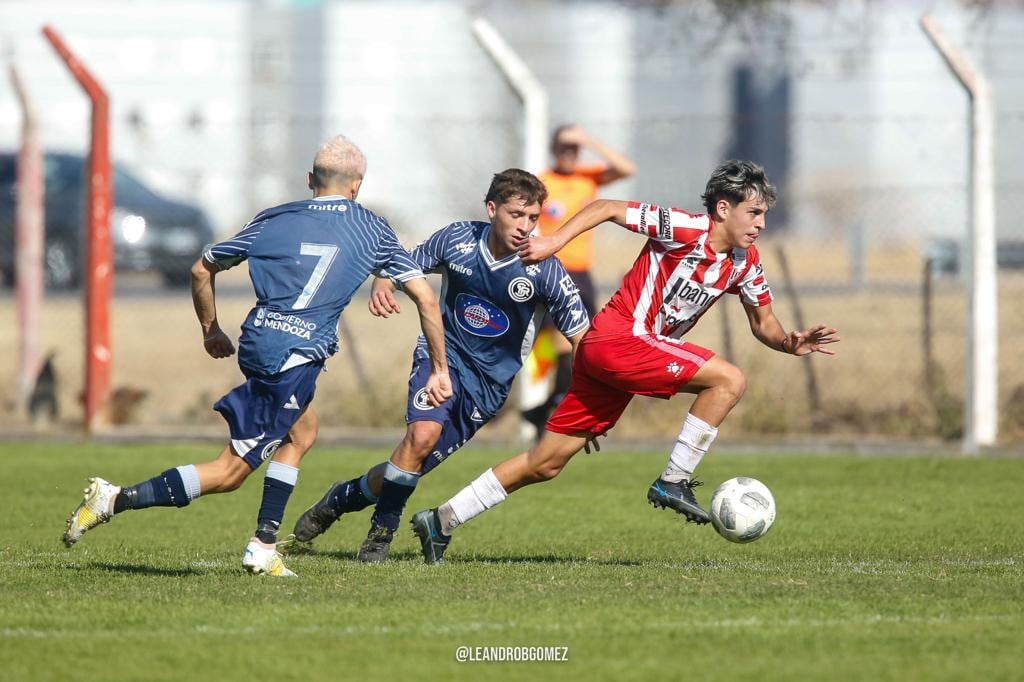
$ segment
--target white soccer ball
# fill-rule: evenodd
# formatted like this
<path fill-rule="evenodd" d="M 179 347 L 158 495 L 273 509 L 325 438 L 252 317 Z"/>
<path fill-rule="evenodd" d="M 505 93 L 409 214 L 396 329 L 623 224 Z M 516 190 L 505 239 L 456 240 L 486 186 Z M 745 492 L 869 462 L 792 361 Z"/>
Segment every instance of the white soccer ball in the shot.
<path fill-rule="evenodd" d="M 758 480 L 747 477 L 738 477 L 726 481 L 719 486 L 712 496 L 710 513 L 713 526 L 720 535 L 730 541 L 738 543 L 747 543 L 762 537 L 771 528 L 776 516 L 776 505 L 772 494 L 768 488 Z"/>

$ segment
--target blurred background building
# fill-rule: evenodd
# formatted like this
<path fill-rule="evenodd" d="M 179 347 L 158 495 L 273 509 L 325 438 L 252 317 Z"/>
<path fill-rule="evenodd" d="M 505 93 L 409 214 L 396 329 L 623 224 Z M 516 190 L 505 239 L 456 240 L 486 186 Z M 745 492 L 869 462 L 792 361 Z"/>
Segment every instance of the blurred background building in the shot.
<path fill-rule="evenodd" d="M 723 158 L 746 157 L 763 163 L 781 190 L 764 249 L 783 320 L 794 325 L 779 265 L 789 265 L 790 283 L 807 310 L 844 330 L 844 359 L 819 365 L 817 418 L 794 414 L 777 430 L 768 415 L 739 416 L 747 433 L 853 433 L 953 437 L 963 370 L 963 279 L 953 271 L 968 227 L 969 100 L 917 23 L 927 8 L 993 83 L 997 104 L 997 226 L 1003 252 L 1011 255 L 1024 238 L 1016 217 L 1024 207 L 1024 9 L 1020 2 L 818 2 L 654 1 L 650 2 L 315 0 L 124 1 L 8 0 L 0 5 L 0 51 L 18 65 L 42 114 L 42 138 L 49 150 L 85 151 L 89 118 L 85 98 L 40 34 L 41 25 L 52 24 L 107 87 L 112 99 L 113 156 L 158 191 L 205 207 L 219 237 L 231 233 L 264 206 L 307 196 L 304 177 L 318 142 L 340 131 L 359 143 L 370 161 L 361 201 L 386 216 L 409 244 L 455 219 L 482 216 L 482 197 L 493 172 L 523 163 L 522 105 L 469 30 L 474 16 L 490 21 L 549 91 L 551 123 L 577 122 L 638 162 L 639 172 L 605 196 L 648 200 L 698 211 L 706 176 Z M 1023 265 L 1008 257 L 1000 277 L 1004 434 L 1021 439 L 1024 372 L 1019 366 L 1024 315 L 1017 303 Z M 730 310 L 702 323 L 705 344 L 730 352 L 749 373 L 765 372 L 763 399 L 778 410 L 783 388 L 771 359 L 749 345 L 740 306 L 726 304 Z M 609 294 L 641 245 L 634 236 L 603 228 L 596 272 Z M 950 402 L 941 405 L 907 387 L 922 385 L 919 357 L 928 343 L 936 348 Z M 163 401 L 141 421 L 159 423 L 200 419 L 202 396 Z M 0 150 L 17 146 L 20 114 L 13 90 L 0 86 Z M 934 286 L 934 328 L 922 328 L 922 270 L 929 257 L 949 273 Z M 196 379 L 197 392 L 210 397 L 236 378 L 225 370 L 224 380 Z M 388 406 L 402 400 L 402 377 L 380 389 Z M 61 353 L 69 382 L 76 381 L 73 352 Z M 355 419 L 338 389 L 340 422 Z M 117 360 L 135 351 L 125 338 Z M 837 377 L 862 372 L 855 384 Z M 114 368 L 128 382 L 125 363 Z M 404 366 L 411 341 L 400 350 Z"/>

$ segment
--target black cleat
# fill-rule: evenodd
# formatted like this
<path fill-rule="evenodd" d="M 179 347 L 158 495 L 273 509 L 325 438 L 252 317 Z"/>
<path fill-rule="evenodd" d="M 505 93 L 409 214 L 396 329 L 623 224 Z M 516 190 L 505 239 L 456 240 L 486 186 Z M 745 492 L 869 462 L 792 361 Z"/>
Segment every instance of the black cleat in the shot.
<path fill-rule="evenodd" d="M 443 556 L 451 540 L 451 536 L 442 533 L 437 508 L 420 511 L 413 515 L 411 522 L 414 533 L 420 538 L 423 557 L 426 564 L 444 564 Z"/>
<path fill-rule="evenodd" d="M 330 507 L 328 503 L 328 499 L 337 486 L 346 483 L 340 481 L 331 486 L 321 499 L 303 512 L 294 526 L 293 533 L 295 540 L 299 543 L 308 543 L 328 530 L 332 524 L 340 518 L 341 514 Z"/>
<path fill-rule="evenodd" d="M 695 480 L 672 483 L 659 478 L 650 487 L 647 494 L 648 501 L 656 507 L 669 508 L 685 516 L 688 522 L 692 521 L 698 524 L 705 524 L 710 522 L 710 517 L 706 511 L 699 506 L 692 489 L 704 483 Z"/>
<path fill-rule="evenodd" d="M 393 531 L 385 527 L 379 526 L 371 526 L 367 539 L 363 541 L 356 557 L 358 561 L 366 563 L 382 563 L 387 561 L 391 543 L 393 538 Z"/>

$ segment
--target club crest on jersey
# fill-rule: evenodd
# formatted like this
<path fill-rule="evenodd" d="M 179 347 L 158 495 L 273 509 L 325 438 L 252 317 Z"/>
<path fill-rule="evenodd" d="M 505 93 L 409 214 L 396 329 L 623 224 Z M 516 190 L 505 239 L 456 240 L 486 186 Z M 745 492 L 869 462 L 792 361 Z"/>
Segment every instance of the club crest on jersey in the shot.
<path fill-rule="evenodd" d="M 271 457 L 277 450 L 282 442 L 281 438 L 270 442 L 264 447 L 260 455 L 261 461 L 265 461 Z"/>
<path fill-rule="evenodd" d="M 430 403 L 427 397 L 427 392 L 426 388 L 422 388 L 414 395 L 413 403 L 416 410 L 429 410 L 434 408 Z"/>
<path fill-rule="evenodd" d="M 508 291 L 509 296 L 516 302 L 526 302 L 534 295 L 534 286 L 532 282 L 525 277 L 515 277 L 509 284 Z"/>
<path fill-rule="evenodd" d="M 485 299 L 467 294 L 459 293 L 456 298 L 455 305 L 457 322 L 462 329 L 473 335 L 484 337 L 495 337 L 500 336 L 508 330 L 510 325 L 508 316 L 498 307 Z"/>

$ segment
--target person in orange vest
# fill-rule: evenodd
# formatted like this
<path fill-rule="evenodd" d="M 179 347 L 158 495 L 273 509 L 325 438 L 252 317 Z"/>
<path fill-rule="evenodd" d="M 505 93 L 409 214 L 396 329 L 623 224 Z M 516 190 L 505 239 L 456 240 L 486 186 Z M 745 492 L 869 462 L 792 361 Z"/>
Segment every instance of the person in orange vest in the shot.
<path fill-rule="evenodd" d="M 549 191 L 538 224 L 539 231 L 546 236 L 554 233 L 572 216 L 596 199 L 600 187 L 635 174 L 636 166 L 633 161 L 590 136 L 582 127 L 574 124 L 560 125 L 553 131 L 550 149 L 553 157 L 553 166 L 538 176 Z M 571 348 L 559 334 L 553 332 L 547 318 L 527 361 L 520 402 L 523 422 L 532 425 L 538 438 L 543 432 L 548 416 L 568 389 L 571 373 Z M 596 313 L 596 294 L 590 271 L 594 258 L 593 232 L 586 232 L 571 241 L 556 254 L 568 273 L 570 280 L 562 284 L 567 290 L 576 289 L 591 319 Z M 548 396 L 539 399 L 536 382 L 546 385 L 546 374 L 554 368 L 554 387 Z M 587 149 L 602 159 L 602 163 L 580 164 L 579 157 L 582 149 Z"/>

